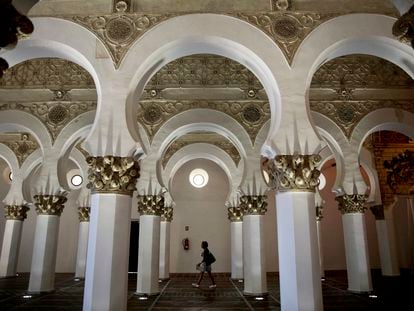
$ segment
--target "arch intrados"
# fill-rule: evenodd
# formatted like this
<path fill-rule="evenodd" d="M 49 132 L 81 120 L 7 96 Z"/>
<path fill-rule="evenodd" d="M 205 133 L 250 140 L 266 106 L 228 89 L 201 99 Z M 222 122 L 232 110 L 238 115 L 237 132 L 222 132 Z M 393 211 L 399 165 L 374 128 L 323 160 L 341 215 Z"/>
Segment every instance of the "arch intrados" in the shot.
<path fill-rule="evenodd" d="M 156 26 L 145 34 L 131 47 L 122 65 L 137 68 L 129 87 L 130 91 L 127 101 L 126 111 L 129 128 L 134 129 L 135 133 L 131 133 L 135 139 L 139 138 L 137 126 L 134 119 L 137 109 L 135 102 L 141 95 L 145 86 L 154 74 L 169 62 L 182 57 L 195 54 L 211 54 L 223 56 L 238 62 L 248 68 L 261 82 L 267 94 L 270 104 L 272 119 L 269 135 L 274 134 L 279 126 L 281 115 L 281 106 L 279 89 L 273 73 L 289 71 L 289 66 L 281 50 L 269 37 L 257 28 L 241 20 L 228 16 L 213 14 L 189 14 L 169 19 Z M 131 59 L 137 54 L 143 55 L 138 59 Z M 147 51 L 141 51 L 144 45 Z M 273 68 L 268 68 L 270 63 Z M 259 45 L 263 45 L 260 50 Z"/>
<path fill-rule="evenodd" d="M 19 165 L 18 160 L 14 152 L 7 146 L 1 143 L 0 144 L 0 158 L 2 158 L 6 163 L 10 169 L 14 174 L 19 170 Z"/>

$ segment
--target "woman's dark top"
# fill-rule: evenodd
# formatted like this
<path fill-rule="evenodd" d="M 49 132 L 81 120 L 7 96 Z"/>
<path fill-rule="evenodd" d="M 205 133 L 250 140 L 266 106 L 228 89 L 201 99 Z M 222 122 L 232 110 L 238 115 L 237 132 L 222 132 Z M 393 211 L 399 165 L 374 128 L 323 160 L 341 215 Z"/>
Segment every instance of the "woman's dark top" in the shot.
<path fill-rule="evenodd" d="M 212 264 L 208 261 L 210 260 L 209 257 L 210 259 L 209 254 L 210 253 L 207 247 L 206 250 L 205 248 L 202 254 L 203 258 L 202 263 L 203 261 L 206 265 L 207 266 L 211 265 Z"/>

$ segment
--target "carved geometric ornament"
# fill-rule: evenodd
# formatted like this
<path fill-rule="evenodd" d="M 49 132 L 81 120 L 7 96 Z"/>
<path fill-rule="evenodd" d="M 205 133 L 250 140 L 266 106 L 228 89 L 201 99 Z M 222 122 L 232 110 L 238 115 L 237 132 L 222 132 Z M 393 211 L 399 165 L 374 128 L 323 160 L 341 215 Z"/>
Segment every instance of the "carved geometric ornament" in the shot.
<path fill-rule="evenodd" d="M 410 186 L 414 185 L 414 151 L 407 150 L 393 158 L 389 161 L 384 161 L 384 167 L 387 171 L 387 183 L 394 193 L 398 192 L 398 189 L 406 185 Z"/>

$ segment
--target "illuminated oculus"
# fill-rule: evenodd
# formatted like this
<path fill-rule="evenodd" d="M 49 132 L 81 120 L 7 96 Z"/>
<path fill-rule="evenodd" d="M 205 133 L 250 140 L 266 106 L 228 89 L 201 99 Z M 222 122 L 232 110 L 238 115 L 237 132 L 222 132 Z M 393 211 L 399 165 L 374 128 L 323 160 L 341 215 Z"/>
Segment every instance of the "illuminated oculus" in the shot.
<path fill-rule="evenodd" d="M 191 172 L 189 176 L 189 180 L 192 185 L 193 186 L 197 188 L 201 188 L 205 186 L 208 182 L 209 177 L 207 172 L 205 170 L 198 168 L 191 171 Z"/>

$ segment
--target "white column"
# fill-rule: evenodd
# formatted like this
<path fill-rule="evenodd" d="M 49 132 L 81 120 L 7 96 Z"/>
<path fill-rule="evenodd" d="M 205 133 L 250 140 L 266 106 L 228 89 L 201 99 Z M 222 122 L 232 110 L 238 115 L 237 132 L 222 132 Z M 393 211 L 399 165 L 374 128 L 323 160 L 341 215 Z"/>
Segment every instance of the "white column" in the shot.
<path fill-rule="evenodd" d="M 160 239 L 160 216 L 154 215 L 141 215 L 140 218 L 139 243 L 138 264 L 137 288 L 136 293 L 140 295 L 154 295 L 159 293 L 159 271 Z"/>
<path fill-rule="evenodd" d="M 323 248 L 322 237 L 321 220 L 317 220 L 317 231 L 318 241 L 319 257 L 319 261 L 321 276 L 322 278 L 325 277 L 324 268 Z"/>
<path fill-rule="evenodd" d="M 231 279 L 243 279 L 243 221 L 232 221 L 231 224 Z"/>
<path fill-rule="evenodd" d="M 83 306 L 83 311 L 110 311 L 114 310 L 125 311 L 127 307 L 128 273 L 129 248 L 131 213 L 131 196 L 126 194 L 106 193 L 95 193 L 91 195 L 91 209 L 88 244 L 86 273 Z"/>
<path fill-rule="evenodd" d="M 23 225 L 23 221 L 14 219 L 6 219 L 3 241 L 1 252 L 0 263 L 0 277 L 11 277 L 16 275 L 17 269 L 18 257 L 20 245 L 22 231 Z"/>
<path fill-rule="evenodd" d="M 88 241 L 89 225 L 89 221 L 81 221 L 79 225 L 78 246 L 77 251 L 76 270 L 75 274 L 75 278 L 79 278 L 81 279 L 85 278 L 86 265 L 87 251 Z"/>
<path fill-rule="evenodd" d="M 56 215 L 46 215 L 42 214 L 37 216 L 34 242 L 29 285 L 28 292 L 48 292 L 54 290 L 54 286 L 56 262 L 58 237 L 60 221 L 60 217 Z"/>
<path fill-rule="evenodd" d="M 264 238 L 263 221 L 263 215 L 252 215 L 244 214 L 243 219 L 243 249 L 244 283 L 244 295 L 254 295 L 252 296 L 267 294 L 267 279 L 266 275 L 265 252 Z"/>
<path fill-rule="evenodd" d="M 315 198 L 313 192 L 305 192 L 290 191 L 286 192 L 279 192 L 276 196 L 278 242 L 280 285 L 281 310 L 286 311 L 310 310 L 315 311 L 323 310 L 320 264 L 317 237 L 317 231 L 315 217 Z"/>
<path fill-rule="evenodd" d="M 159 279 L 166 280 L 164 279 L 169 279 L 170 251 L 170 230 L 171 222 L 169 221 L 161 221 L 160 226 L 160 242 L 159 265 Z"/>
<path fill-rule="evenodd" d="M 345 245 L 347 267 L 348 285 L 348 290 L 355 292 L 368 292 L 372 291 L 371 273 L 369 259 L 365 219 L 364 213 L 360 213 L 346 213 L 342 215 Z"/>

